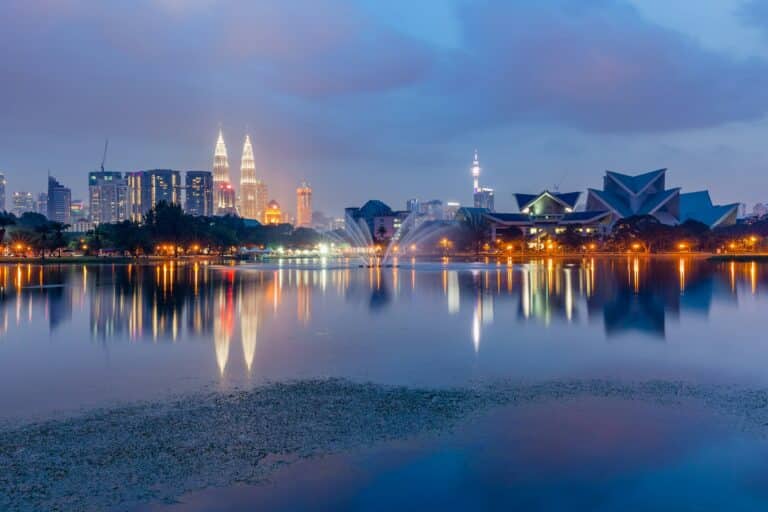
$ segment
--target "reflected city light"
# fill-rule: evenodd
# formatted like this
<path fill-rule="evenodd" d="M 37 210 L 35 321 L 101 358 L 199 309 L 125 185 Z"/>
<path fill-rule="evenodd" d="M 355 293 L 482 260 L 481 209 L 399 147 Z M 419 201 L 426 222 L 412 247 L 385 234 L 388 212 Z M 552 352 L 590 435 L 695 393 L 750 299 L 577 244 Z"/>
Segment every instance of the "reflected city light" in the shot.
<path fill-rule="evenodd" d="M 421 303 L 436 309 L 445 316 L 434 320 L 458 327 L 456 333 L 469 333 L 475 352 L 513 323 L 541 323 L 544 327 L 600 321 L 607 337 L 633 329 L 663 338 L 669 315 L 679 315 L 682 310 L 708 311 L 714 295 L 721 301 L 760 300 L 760 292 L 768 283 L 768 274 L 755 262 L 715 263 L 689 256 L 656 260 L 632 255 L 615 258 L 544 258 L 514 265 L 466 267 L 460 264 L 419 269 L 387 268 L 369 269 L 324 267 L 311 270 L 287 259 L 281 269 L 239 270 L 235 267 L 213 267 L 199 262 L 178 262 L 155 265 L 83 265 L 71 266 L 7 265 L 0 270 L 3 292 L 0 304 L 0 337 L 43 321 L 50 332 L 72 325 L 73 312 L 84 316 L 89 336 L 102 347 L 112 343 L 186 343 L 202 339 L 220 377 L 250 376 L 260 365 L 268 339 L 285 340 L 285 330 L 299 325 L 305 333 L 328 330 L 326 311 L 340 303 L 360 313 L 361 321 L 374 321 L 379 311 L 389 311 L 404 318 L 417 313 L 413 304 Z"/>

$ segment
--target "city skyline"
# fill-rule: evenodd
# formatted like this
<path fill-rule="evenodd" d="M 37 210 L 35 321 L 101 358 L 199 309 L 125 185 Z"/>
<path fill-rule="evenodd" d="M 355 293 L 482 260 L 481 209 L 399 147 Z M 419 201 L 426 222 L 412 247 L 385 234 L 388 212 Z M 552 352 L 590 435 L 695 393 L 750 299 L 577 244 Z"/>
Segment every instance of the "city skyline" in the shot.
<path fill-rule="evenodd" d="M 234 135 L 250 132 L 260 171 L 270 177 L 270 196 L 287 206 L 302 178 L 314 184 L 317 209 L 330 213 L 333 205 L 362 203 L 374 185 L 381 200 L 400 205 L 407 197 L 438 197 L 465 202 L 466 157 L 476 146 L 483 154 L 484 180 L 495 188 L 497 210 L 513 207 L 512 190 L 552 188 L 583 190 L 600 185 L 596 178 L 607 168 L 631 173 L 664 166 L 675 172 L 685 189 L 711 188 L 714 201 L 765 202 L 766 130 L 768 63 L 767 21 L 756 1 L 720 0 L 698 5 L 696 17 L 658 0 L 559 1 L 536 3 L 426 1 L 418 11 L 404 2 L 298 1 L 302 9 L 289 9 L 274 1 L 253 5 L 231 1 L 219 10 L 208 3 L 143 2 L 117 17 L 105 7 L 87 8 L 66 1 L 55 8 L 35 0 L 3 2 L 0 13 L 16 22 L 1 35 L 9 72 L 0 91 L 8 100 L 0 135 L 0 168 L 9 181 L 10 191 L 43 191 L 47 169 L 73 188 L 73 197 L 86 197 L 86 184 L 79 177 L 98 169 L 104 137 L 112 141 L 106 169 L 125 171 L 156 168 L 209 169 L 209 143 L 219 122 Z M 57 83 L 54 94 L 42 95 L 39 84 Z M 84 94 L 83 81 L 91 84 L 97 94 Z M 499 27 L 493 19 L 510 20 L 511 26 Z M 268 30 L 291 25 L 302 30 Z M 45 139 L 46 152 L 36 150 Z"/>

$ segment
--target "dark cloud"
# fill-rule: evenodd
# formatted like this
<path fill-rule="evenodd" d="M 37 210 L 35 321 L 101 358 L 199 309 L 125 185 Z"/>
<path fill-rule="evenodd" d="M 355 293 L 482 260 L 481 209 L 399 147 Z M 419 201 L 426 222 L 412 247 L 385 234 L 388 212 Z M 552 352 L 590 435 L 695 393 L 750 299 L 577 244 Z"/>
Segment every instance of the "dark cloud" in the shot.
<path fill-rule="evenodd" d="M 624 0 L 552 0 L 540 2 L 485 0 L 466 4 L 461 11 L 465 41 L 451 84 L 456 94 L 474 93 L 479 111 L 492 122 L 513 123 L 529 119 L 556 121 L 587 130 L 613 132 L 662 131 L 713 126 L 732 121 L 750 120 L 762 117 L 768 109 L 768 65 L 762 60 L 740 61 L 705 49 L 683 35 L 651 24 Z"/>
<path fill-rule="evenodd" d="M 404 177 L 416 188 L 440 187 L 433 180 L 455 162 L 465 143 L 490 140 L 492 131 L 533 127 L 546 138 L 564 128 L 601 137 L 607 133 L 668 132 L 762 118 L 768 108 L 768 64 L 763 60 L 743 61 L 705 48 L 685 36 L 647 21 L 625 0 L 455 0 L 460 43 L 445 49 L 420 40 L 412 22 L 406 35 L 362 2 L 351 0 L 135 0 L 130 2 L 77 0 L 8 0 L 0 2 L 0 59 L 3 71 L 0 83 L 0 167 L 10 174 L 18 168 L 39 168 L 41 181 L 47 166 L 81 184 L 80 174 L 97 160 L 104 136 L 113 137 L 116 165 L 123 169 L 154 167 L 208 167 L 217 125 L 223 123 L 235 168 L 246 126 L 254 139 L 259 160 L 271 176 L 290 171 L 284 188 L 290 192 L 295 176 L 328 183 L 326 194 L 345 197 L 358 179 L 367 184 L 369 175 L 387 176 L 394 190 Z M 756 26 L 768 19 L 766 3 L 753 1 L 742 12 Z M 493 147 L 501 153 L 508 143 L 496 139 Z M 40 141 L 46 141 L 46 152 L 39 152 Z"/>

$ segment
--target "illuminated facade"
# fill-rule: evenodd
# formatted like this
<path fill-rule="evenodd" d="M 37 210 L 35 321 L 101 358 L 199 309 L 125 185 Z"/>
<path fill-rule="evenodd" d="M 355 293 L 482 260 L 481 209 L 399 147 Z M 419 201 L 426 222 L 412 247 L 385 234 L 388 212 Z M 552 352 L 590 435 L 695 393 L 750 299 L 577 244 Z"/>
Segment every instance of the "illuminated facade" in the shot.
<path fill-rule="evenodd" d="M 481 167 L 479 163 L 479 157 L 477 149 L 474 152 L 473 163 L 471 169 L 473 180 L 473 194 L 479 191 L 480 187 L 479 186 L 479 178 L 481 171 Z"/>
<path fill-rule="evenodd" d="M 181 204 L 181 176 L 179 171 L 166 169 L 151 170 L 126 173 L 128 204 L 128 214 L 131 221 L 141 222 L 145 213 L 159 203 L 164 202 L 171 204 Z"/>
<path fill-rule="evenodd" d="M 185 174 L 185 212 L 191 215 L 198 216 L 213 216 L 213 177 L 211 171 L 187 171 Z"/>
<path fill-rule="evenodd" d="M 308 228 L 312 226 L 312 188 L 305 182 L 304 182 L 296 189 L 297 199 L 297 204 L 296 227 L 304 227 Z"/>
<path fill-rule="evenodd" d="M 267 186 L 262 180 L 257 180 L 255 187 L 257 215 L 258 215 L 257 219 L 259 222 L 266 223 L 265 216 L 269 200 L 268 199 L 268 191 Z"/>
<path fill-rule="evenodd" d="M 235 205 L 235 191 L 230 182 L 228 156 L 222 132 L 220 129 L 215 148 L 213 168 L 214 194 L 214 213 L 217 215 L 236 214 Z"/>
<path fill-rule="evenodd" d="M 242 152 L 241 167 L 240 190 L 240 205 L 239 212 L 242 217 L 249 219 L 259 219 L 259 213 L 257 197 L 258 187 L 258 181 L 256 177 L 255 162 L 252 146 L 249 136 L 246 135 Z"/>
<path fill-rule="evenodd" d="M 18 217 L 27 212 L 36 212 L 36 206 L 33 194 L 30 192 L 14 192 L 12 198 L 12 212 Z"/>
<path fill-rule="evenodd" d="M 264 216 L 264 223 L 266 224 L 275 225 L 283 223 L 283 217 L 282 212 L 279 205 L 276 200 L 271 200 L 268 204 Z"/>
<path fill-rule="evenodd" d="M 6 211 L 6 179 L 4 173 L 0 173 L 0 211 Z"/>
<path fill-rule="evenodd" d="M 89 200 L 90 220 L 92 224 L 111 223 L 120 222 L 129 218 L 128 205 L 128 185 L 127 181 L 120 172 L 98 171 L 100 172 L 90 172 L 88 180 L 89 186 Z"/>

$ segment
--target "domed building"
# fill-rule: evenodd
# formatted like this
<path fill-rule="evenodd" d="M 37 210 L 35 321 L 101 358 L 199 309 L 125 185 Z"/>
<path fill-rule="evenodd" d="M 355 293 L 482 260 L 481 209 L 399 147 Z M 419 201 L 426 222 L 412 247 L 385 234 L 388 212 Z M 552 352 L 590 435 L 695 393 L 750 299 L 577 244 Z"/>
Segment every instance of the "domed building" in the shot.
<path fill-rule="evenodd" d="M 275 225 L 283 223 L 283 217 L 279 203 L 275 199 L 270 200 L 264 213 L 264 223 L 268 225 Z"/>

